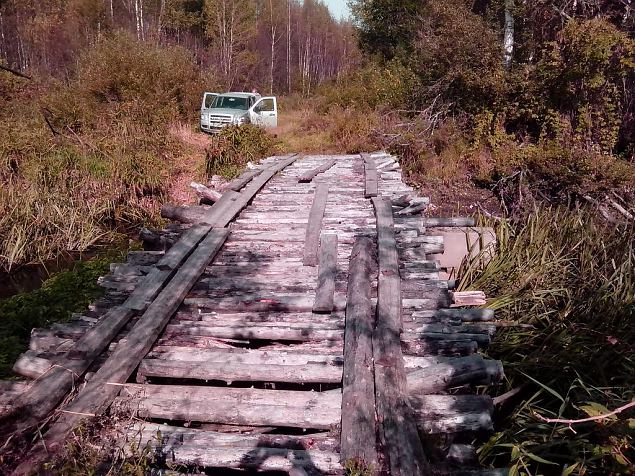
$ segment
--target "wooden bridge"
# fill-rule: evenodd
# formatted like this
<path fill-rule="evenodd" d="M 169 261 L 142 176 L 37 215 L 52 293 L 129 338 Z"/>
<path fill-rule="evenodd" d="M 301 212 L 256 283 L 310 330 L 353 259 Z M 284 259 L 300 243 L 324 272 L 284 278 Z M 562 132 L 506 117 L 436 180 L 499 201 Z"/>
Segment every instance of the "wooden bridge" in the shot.
<path fill-rule="evenodd" d="M 136 416 L 116 429 L 125 445 L 149 445 L 165 464 L 182 472 L 205 470 L 223 474 L 226 468 L 306 474 L 506 474 L 503 470 L 479 469 L 472 441 L 492 430 L 492 400 L 474 388 L 497 382 L 503 377 L 501 362 L 484 359 L 477 351 L 487 344 L 495 329 L 491 310 L 456 307 L 451 281 L 440 279 L 438 262 L 429 257 L 443 251 L 442 227 L 474 225 L 471 219 L 423 218 L 424 200 L 403 183 L 398 162 L 385 153 L 359 155 L 270 157 L 229 184 L 221 198 L 212 206 L 166 207 L 163 213 L 179 222 L 145 236 L 148 243 L 159 250 L 129 252 L 127 263 L 112 264 L 110 274 L 99 279 L 108 293 L 70 323 L 34 331 L 30 349 L 15 365 L 16 372 L 35 379 L 31 382 L 3 383 L 1 429 L 3 435 L 37 434 L 32 450 L 16 466 L 14 474 L 25 474 L 60 450 L 80 421 L 116 409 Z"/>

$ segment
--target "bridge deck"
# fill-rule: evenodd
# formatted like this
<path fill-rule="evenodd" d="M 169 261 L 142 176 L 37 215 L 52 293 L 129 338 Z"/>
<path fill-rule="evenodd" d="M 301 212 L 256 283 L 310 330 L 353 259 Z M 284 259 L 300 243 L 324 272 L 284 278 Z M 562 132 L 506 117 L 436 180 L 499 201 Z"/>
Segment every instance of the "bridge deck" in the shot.
<path fill-rule="evenodd" d="M 68 386 L 67 375 L 51 376 L 59 366 L 81 375 L 87 370 L 97 371 L 44 436 L 49 451 L 59 445 L 83 416 L 102 413 L 110 406 L 139 417 L 132 425 L 121 429 L 129 443 L 148 445 L 169 464 L 185 468 L 237 468 L 290 471 L 299 474 L 338 474 L 358 463 L 389 474 L 451 473 L 474 463 L 474 448 L 466 444 L 474 434 L 492 429 L 492 399 L 471 394 L 472 385 L 486 385 L 502 378 L 501 363 L 484 359 L 474 351 L 488 343 L 493 326 L 473 321 L 492 319 L 489 312 L 452 308 L 448 281 L 439 279 L 438 264 L 426 256 L 444 251 L 442 240 L 418 213 L 408 214 L 409 201 L 401 204 L 397 197 L 417 194 L 402 182 L 400 170 L 392 156 L 380 154 L 270 158 L 261 163 L 262 173 L 251 173 L 210 209 L 195 207 L 182 211 L 199 224 L 170 226 L 160 241 L 170 251 L 131 253 L 128 264 L 113 265 L 113 274 L 102 279 L 109 296 L 65 331 L 46 335 L 55 342 L 48 349 L 33 349 L 20 364 L 49 385 Z M 105 351 L 85 337 L 99 327 L 111 329 Z M 23 396 L 22 411 L 44 386 L 35 382 Z M 41 459 L 35 454 L 18 468 L 16 475 Z"/>

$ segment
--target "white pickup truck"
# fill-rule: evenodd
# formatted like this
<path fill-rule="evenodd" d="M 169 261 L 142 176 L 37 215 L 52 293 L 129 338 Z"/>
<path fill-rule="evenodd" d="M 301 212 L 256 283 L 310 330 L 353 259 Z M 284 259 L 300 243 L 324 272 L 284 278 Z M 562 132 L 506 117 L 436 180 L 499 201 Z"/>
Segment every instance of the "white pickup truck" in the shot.
<path fill-rule="evenodd" d="M 200 122 L 201 130 L 205 132 L 216 133 L 226 126 L 233 125 L 252 124 L 264 127 L 277 127 L 277 104 L 276 97 L 261 97 L 258 93 L 236 92 L 230 92 L 221 94 L 206 92 L 203 97 Z"/>

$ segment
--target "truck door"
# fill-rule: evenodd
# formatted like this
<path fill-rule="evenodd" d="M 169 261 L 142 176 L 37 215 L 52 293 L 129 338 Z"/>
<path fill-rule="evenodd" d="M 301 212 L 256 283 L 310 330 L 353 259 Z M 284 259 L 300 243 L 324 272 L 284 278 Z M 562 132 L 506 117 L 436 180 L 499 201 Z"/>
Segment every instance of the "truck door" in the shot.
<path fill-rule="evenodd" d="M 210 108 L 214 100 L 219 94 L 217 93 L 205 92 L 203 98 L 201 106 L 201 112 L 202 110 Z"/>
<path fill-rule="evenodd" d="M 257 125 L 264 127 L 277 127 L 277 102 L 275 97 L 263 97 L 254 104 L 249 110 L 249 114 L 251 123 Z"/>

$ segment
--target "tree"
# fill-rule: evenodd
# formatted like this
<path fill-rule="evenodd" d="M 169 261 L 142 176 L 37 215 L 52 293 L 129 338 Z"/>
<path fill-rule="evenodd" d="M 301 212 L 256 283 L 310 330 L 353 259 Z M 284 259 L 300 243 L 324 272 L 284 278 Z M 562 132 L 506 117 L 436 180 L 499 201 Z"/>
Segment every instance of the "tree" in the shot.
<path fill-rule="evenodd" d="M 205 22 L 205 31 L 207 36 L 212 42 L 214 49 L 218 53 L 217 65 L 222 73 L 227 87 L 231 88 L 240 72 L 248 65 L 249 58 L 248 47 L 256 32 L 256 6 L 254 0 L 246 0 L 238 2 L 231 0 L 205 0 L 203 10 Z"/>
<path fill-rule="evenodd" d="M 378 54 L 384 59 L 388 60 L 400 55 L 405 55 L 412 51 L 415 38 L 417 22 L 425 3 L 420 0 L 351 0 L 351 9 L 355 19 L 355 23 L 358 29 L 360 48 L 366 53 L 372 55 Z"/>

